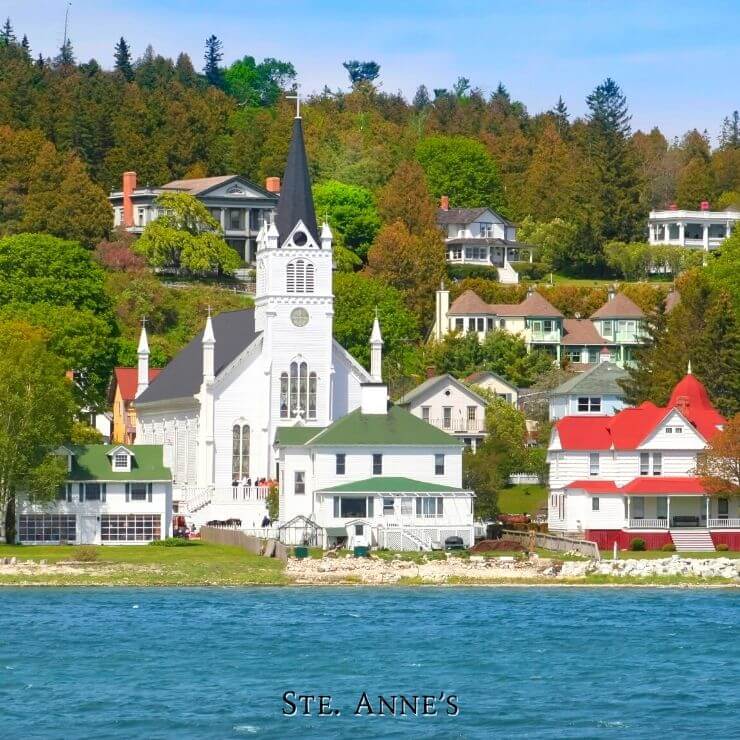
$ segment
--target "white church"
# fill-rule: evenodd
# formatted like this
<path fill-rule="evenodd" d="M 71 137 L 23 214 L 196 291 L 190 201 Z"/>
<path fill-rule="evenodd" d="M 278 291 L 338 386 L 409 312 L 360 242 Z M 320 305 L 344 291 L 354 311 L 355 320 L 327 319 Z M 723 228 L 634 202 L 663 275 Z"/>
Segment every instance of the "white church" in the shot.
<path fill-rule="evenodd" d="M 178 512 L 197 525 L 212 519 L 240 519 L 244 528 L 261 527 L 270 483 L 279 482 L 279 525 L 300 521 L 319 532 L 322 544 L 362 544 L 399 549 L 429 549 L 456 535 L 469 545 L 473 540 L 473 492 L 462 488 L 462 442 L 389 402 L 381 371 L 382 338 L 376 318 L 371 339 L 372 363 L 370 374 L 333 339 L 332 234 L 327 224 L 317 227 L 300 118 L 296 118 L 276 217 L 262 228 L 257 239 L 257 282 L 254 308 L 208 316 L 205 328 L 149 383 L 146 329 L 140 339 L 136 406 L 138 421 L 137 442 L 164 445 L 166 462 L 173 472 L 173 499 Z"/>

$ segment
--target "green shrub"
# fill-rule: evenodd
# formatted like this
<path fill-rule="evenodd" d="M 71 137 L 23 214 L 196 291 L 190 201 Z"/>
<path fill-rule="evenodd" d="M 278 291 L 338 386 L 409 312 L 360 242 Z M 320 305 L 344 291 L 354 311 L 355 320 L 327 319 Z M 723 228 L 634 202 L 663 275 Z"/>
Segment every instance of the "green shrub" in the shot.
<path fill-rule="evenodd" d="M 644 539 L 638 538 L 632 538 L 630 545 L 630 551 L 646 551 L 646 544 Z"/>
<path fill-rule="evenodd" d="M 541 262 L 531 262 L 520 261 L 511 263 L 511 265 L 519 275 L 520 279 L 533 280 L 540 280 L 547 276 L 550 272 L 545 264 Z"/>
<path fill-rule="evenodd" d="M 482 278 L 498 281 L 498 271 L 496 267 L 491 265 L 457 264 L 448 264 L 447 268 L 448 276 L 454 280 L 462 280 L 468 278 Z"/>
<path fill-rule="evenodd" d="M 169 547 L 181 547 L 192 546 L 194 543 L 188 539 L 176 537 L 172 537 L 162 540 L 154 540 L 149 543 L 150 546 Z"/>
<path fill-rule="evenodd" d="M 662 546 L 661 550 L 665 552 L 675 552 L 676 548 L 674 544 L 672 543 L 667 543 Z"/>
<path fill-rule="evenodd" d="M 716 546 L 716 550 L 719 551 L 728 551 L 730 546 L 726 543 L 721 543 L 717 545 Z"/>
<path fill-rule="evenodd" d="M 80 562 L 93 562 L 99 560 L 99 554 L 97 548 L 93 546 L 81 546 L 76 548 L 75 549 L 73 559 Z"/>

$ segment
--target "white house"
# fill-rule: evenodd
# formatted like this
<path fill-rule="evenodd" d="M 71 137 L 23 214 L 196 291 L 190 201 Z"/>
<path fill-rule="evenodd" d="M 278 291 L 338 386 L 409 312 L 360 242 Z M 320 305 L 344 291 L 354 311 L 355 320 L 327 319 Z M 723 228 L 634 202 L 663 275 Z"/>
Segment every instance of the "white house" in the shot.
<path fill-rule="evenodd" d="M 740 506 L 737 500 L 707 495 L 701 481 L 695 474 L 697 455 L 723 427 L 725 420 L 713 407 L 705 388 L 690 372 L 674 388 L 667 405 L 660 408 L 647 401 L 636 408 L 627 408 L 612 416 L 596 415 L 566 416 L 555 423 L 548 451 L 548 461 L 550 465 L 548 523 L 550 530 L 580 536 L 598 543 L 601 549 L 628 548 L 634 538 L 643 539 L 649 549 L 672 543 L 680 550 L 714 550 L 716 545 L 724 543 L 734 550 L 740 548 Z"/>
<path fill-rule="evenodd" d="M 302 516 L 318 523 L 326 533 L 326 544 L 351 543 L 405 550 L 426 550 L 443 546 L 447 537 L 461 537 L 466 545 L 473 545 L 473 492 L 462 488 L 462 442 L 399 406 L 389 405 L 387 388 L 380 376 L 380 333 L 376 318 L 370 383 L 363 383 L 360 407 L 322 429 L 299 426 L 280 427 L 276 444 L 280 450 L 280 497 L 281 519 L 289 521 Z"/>
<path fill-rule="evenodd" d="M 470 264 L 497 268 L 500 281 L 504 283 L 518 283 L 520 277 L 510 263 L 526 259 L 532 263 L 534 247 L 516 241 L 516 226 L 494 210 L 487 208 L 450 208 L 448 196 L 442 196 L 437 217 L 437 222 L 445 236 L 447 260 L 450 264 Z"/>
<path fill-rule="evenodd" d="M 516 406 L 518 405 L 519 395 L 519 389 L 504 378 L 491 371 L 480 371 L 472 374 L 465 379 L 466 383 L 482 388 Z"/>
<path fill-rule="evenodd" d="M 617 365 L 609 361 L 605 361 L 566 381 L 551 392 L 549 400 L 549 420 L 555 421 L 566 416 L 595 415 L 612 415 L 625 408 L 625 393 L 619 383 L 628 377 L 628 373 Z"/>
<path fill-rule="evenodd" d="M 740 211 L 730 208 L 723 211 L 710 211 L 708 202 L 704 201 L 700 205 L 700 211 L 678 210 L 674 205 L 669 210 L 654 210 L 649 213 L 648 223 L 649 243 L 700 249 L 706 251 L 717 248 L 732 232 L 740 220 Z"/>
<path fill-rule="evenodd" d="M 70 445 L 60 448 L 56 453 L 66 458 L 68 474 L 65 484 L 60 487 L 56 501 L 48 503 L 35 503 L 20 495 L 17 508 L 17 538 L 24 544 L 74 543 L 79 544 L 140 544 L 165 538 L 171 534 L 172 516 L 171 472 L 163 462 L 163 447 L 146 445 Z"/>
<path fill-rule="evenodd" d="M 286 426 L 303 435 L 302 443 L 357 413 L 372 376 L 333 339 L 332 236 L 327 224 L 317 229 L 300 118 L 296 117 L 276 219 L 261 229 L 257 242 L 257 277 L 254 309 L 224 313 L 207 319 L 205 330 L 193 339 L 150 384 L 147 377 L 148 351 L 140 352 L 140 386 L 135 403 L 138 427 L 137 440 L 164 445 L 174 477 L 174 496 L 181 512 L 197 524 L 212 519 L 240 518 L 244 527 L 259 526 L 266 511 L 266 498 L 270 482 L 280 481 L 280 523 L 317 510 L 301 502 L 317 502 L 317 485 L 328 486 L 331 481 L 323 476 L 314 478 L 313 467 L 298 469 L 306 473 L 304 493 L 295 493 L 295 466 L 286 450 Z M 382 343 L 377 322 L 371 340 L 374 353 L 379 353 Z M 412 443 L 425 455 L 437 454 L 425 449 L 423 436 Z M 353 483 L 361 473 L 352 466 L 345 480 Z M 435 431 L 455 450 L 458 443 L 443 433 Z M 316 455 L 303 449 L 314 466 Z M 419 421 L 419 430 L 433 429 Z"/>
<path fill-rule="evenodd" d="M 485 417 L 486 401 L 483 397 L 449 374 L 429 378 L 418 386 L 401 397 L 396 403 L 418 418 L 462 440 L 466 447 L 475 449 L 485 436 Z"/>

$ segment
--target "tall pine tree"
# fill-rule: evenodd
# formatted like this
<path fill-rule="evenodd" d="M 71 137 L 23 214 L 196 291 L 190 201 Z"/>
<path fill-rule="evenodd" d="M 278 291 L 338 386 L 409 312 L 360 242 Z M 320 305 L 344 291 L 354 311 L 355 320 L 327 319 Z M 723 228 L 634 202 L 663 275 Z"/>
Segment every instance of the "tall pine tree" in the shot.
<path fill-rule="evenodd" d="M 121 37 L 115 47 L 114 58 L 114 68 L 127 82 L 131 82 L 134 77 L 134 71 L 132 66 L 130 49 L 124 37 Z"/>
<path fill-rule="evenodd" d="M 630 117 L 625 96 L 614 79 L 608 78 L 585 99 L 589 109 L 586 142 L 588 156 L 592 169 L 593 182 L 588 185 L 594 200 L 593 210 L 600 214 L 600 235 L 605 241 L 618 240 L 628 242 L 639 238 L 642 233 L 646 214 L 640 201 L 641 183 L 638 160 L 630 139 Z"/>
<path fill-rule="evenodd" d="M 214 34 L 205 40 L 206 45 L 204 57 L 205 61 L 204 69 L 204 73 L 209 84 L 221 88 L 223 85 L 223 71 L 219 65 L 223 58 L 222 43 Z"/>
<path fill-rule="evenodd" d="M 0 31 L 0 45 L 8 45 L 17 41 L 9 16 L 3 25 L 2 29 Z"/>

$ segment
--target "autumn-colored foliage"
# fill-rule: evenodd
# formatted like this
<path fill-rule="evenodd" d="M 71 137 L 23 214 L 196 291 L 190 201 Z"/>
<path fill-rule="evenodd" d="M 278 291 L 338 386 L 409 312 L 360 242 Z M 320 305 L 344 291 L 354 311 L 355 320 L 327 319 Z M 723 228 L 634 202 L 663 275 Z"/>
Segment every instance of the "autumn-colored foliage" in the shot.
<path fill-rule="evenodd" d="M 723 497 L 740 495 L 740 412 L 729 420 L 722 431 L 711 440 L 708 447 L 699 453 L 697 461 L 697 474 L 701 477 L 703 485 L 709 493 Z"/>

